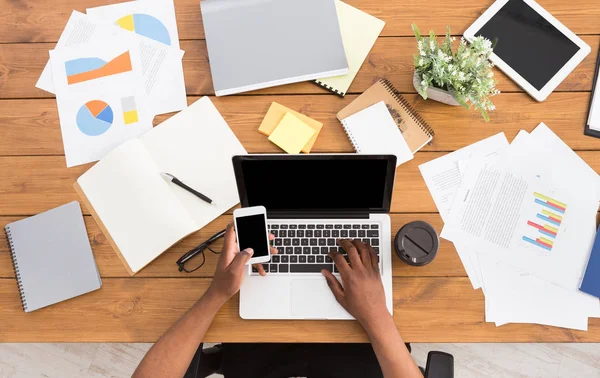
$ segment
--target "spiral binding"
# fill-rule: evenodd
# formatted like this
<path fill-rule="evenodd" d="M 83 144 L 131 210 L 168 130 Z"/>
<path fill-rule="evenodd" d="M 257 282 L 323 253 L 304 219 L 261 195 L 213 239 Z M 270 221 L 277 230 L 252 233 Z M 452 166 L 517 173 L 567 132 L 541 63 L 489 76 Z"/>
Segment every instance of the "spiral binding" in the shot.
<path fill-rule="evenodd" d="M 16 257 L 15 248 L 12 240 L 10 228 L 8 227 L 5 228 L 9 246 L 11 252 L 11 256 L 13 261 L 13 267 L 15 274 L 22 303 L 23 309 L 25 311 L 27 311 L 27 302 L 25 298 L 24 290 L 22 285 L 19 267 Z"/>
<path fill-rule="evenodd" d="M 361 152 L 359 147 L 356 141 L 353 136 L 349 131 L 345 120 L 342 120 L 341 122 L 343 126 L 343 128 L 357 154 Z"/>
<path fill-rule="evenodd" d="M 381 81 L 383 85 L 386 89 L 394 98 L 398 103 L 415 122 L 425 133 L 431 137 L 435 135 L 434 131 L 422 117 L 417 113 L 403 96 L 401 96 L 391 83 L 391 82 L 386 79 L 382 79 Z"/>
<path fill-rule="evenodd" d="M 313 80 L 313 82 L 322 87 L 328 90 L 341 97 L 345 97 L 345 93 L 338 90 L 326 84 L 319 80 Z"/>

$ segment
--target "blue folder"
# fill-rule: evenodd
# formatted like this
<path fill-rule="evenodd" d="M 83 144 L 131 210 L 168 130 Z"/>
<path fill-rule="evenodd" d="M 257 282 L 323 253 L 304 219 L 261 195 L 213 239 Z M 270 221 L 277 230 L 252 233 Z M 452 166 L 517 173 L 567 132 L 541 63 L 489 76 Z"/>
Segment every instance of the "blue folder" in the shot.
<path fill-rule="evenodd" d="M 597 233 L 588 263 L 580 288 L 581 291 L 600 298 L 600 229 Z"/>

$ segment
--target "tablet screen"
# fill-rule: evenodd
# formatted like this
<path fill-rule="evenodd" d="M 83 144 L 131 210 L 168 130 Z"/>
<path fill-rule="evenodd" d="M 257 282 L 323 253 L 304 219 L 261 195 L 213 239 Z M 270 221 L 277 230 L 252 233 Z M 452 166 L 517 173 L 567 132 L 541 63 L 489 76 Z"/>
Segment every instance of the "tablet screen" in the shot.
<path fill-rule="evenodd" d="M 497 37 L 497 43 L 493 52 L 534 87 L 540 91 L 562 67 L 579 51 L 579 47 L 527 4 L 521 0 L 510 0 L 474 35 L 483 36 L 493 42 Z"/>

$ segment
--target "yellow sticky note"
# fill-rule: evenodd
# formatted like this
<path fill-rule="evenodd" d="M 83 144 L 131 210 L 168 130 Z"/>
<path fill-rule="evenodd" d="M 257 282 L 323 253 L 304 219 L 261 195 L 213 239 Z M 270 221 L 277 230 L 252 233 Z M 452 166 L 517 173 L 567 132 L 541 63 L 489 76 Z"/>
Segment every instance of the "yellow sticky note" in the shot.
<path fill-rule="evenodd" d="M 299 119 L 314 130 L 315 132 L 311 139 L 302 148 L 302 152 L 309 153 L 313 146 L 320 132 L 323 125 L 322 123 L 286 107 L 278 103 L 273 102 L 270 107 L 261 124 L 258 131 L 268 137 L 275 129 L 287 113 L 290 113 Z"/>
<path fill-rule="evenodd" d="M 138 114 L 136 110 L 133 110 L 129 111 L 123 112 L 124 119 L 124 123 L 127 124 L 137 123 L 138 121 Z"/>
<path fill-rule="evenodd" d="M 315 130 L 291 113 L 287 112 L 282 119 L 272 132 L 268 139 L 288 153 L 292 154 L 296 154 L 300 153 L 302 149 L 315 134 Z"/>

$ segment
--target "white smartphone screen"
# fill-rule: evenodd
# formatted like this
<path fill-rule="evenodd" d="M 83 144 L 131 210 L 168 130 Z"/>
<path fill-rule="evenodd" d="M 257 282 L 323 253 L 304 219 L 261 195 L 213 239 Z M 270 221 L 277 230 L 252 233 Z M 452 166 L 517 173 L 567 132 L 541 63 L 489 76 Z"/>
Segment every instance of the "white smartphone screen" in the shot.
<path fill-rule="evenodd" d="M 269 246 L 265 237 L 267 227 L 264 214 L 254 214 L 256 215 L 240 216 L 236 217 L 236 226 L 240 251 L 251 247 L 254 251 L 253 258 L 268 256 L 269 254 Z"/>

